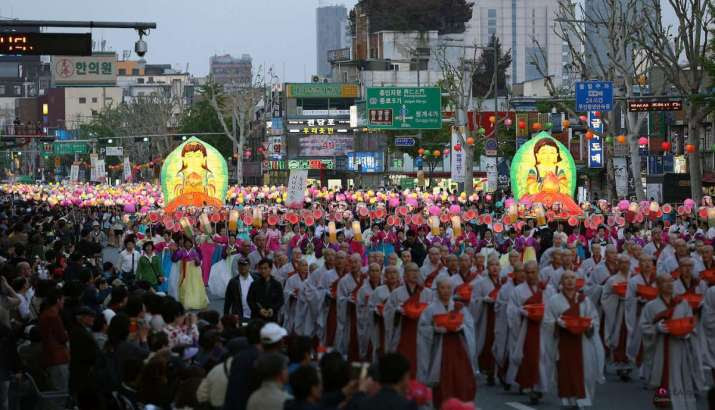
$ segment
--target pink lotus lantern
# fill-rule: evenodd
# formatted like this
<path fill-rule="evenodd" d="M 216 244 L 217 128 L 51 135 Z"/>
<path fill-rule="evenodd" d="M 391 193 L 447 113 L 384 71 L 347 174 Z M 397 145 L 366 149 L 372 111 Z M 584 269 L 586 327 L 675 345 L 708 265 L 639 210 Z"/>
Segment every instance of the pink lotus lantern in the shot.
<path fill-rule="evenodd" d="M 624 200 L 619 201 L 617 206 L 620 211 L 624 211 L 628 210 L 630 204 L 629 201 L 624 199 Z"/>
<path fill-rule="evenodd" d="M 455 204 L 450 206 L 449 211 L 450 213 L 455 215 L 460 213 L 461 211 L 461 210 L 460 206 Z"/>
<path fill-rule="evenodd" d="M 437 216 L 440 215 L 440 207 L 434 205 L 429 208 L 429 214 L 433 216 Z"/>

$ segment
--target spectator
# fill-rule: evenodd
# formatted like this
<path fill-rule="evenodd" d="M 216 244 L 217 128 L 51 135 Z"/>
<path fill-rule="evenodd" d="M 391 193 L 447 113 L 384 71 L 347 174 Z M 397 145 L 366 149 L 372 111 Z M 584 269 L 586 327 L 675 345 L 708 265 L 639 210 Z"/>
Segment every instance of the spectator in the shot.
<path fill-rule="evenodd" d="M 415 402 L 407 400 L 405 397 L 410 378 L 410 363 L 404 356 L 398 353 L 388 353 L 379 360 L 378 369 L 378 377 L 381 388 L 374 396 L 366 398 L 357 405 L 358 410 L 417 410 L 418 406 Z"/>
<path fill-rule="evenodd" d="M 96 313 L 94 309 L 85 306 L 79 309 L 75 314 L 76 322 L 71 331 L 69 344 L 71 353 L 69 365 L 69 386 L 70 392 L 76 396 L 81 389 L 88 390 L 94 389 L 97 386 L 91 372 L 100 353 L 98 344 L 93 335 L 92 330 L 94 324 Z"/>
<path fill-rule="evenodd" d="M 322 394 L 322 387 L 318 371 L 316 368 L 310 365 L 301 365 L 293 371 L 289 378 L 289 382 L 294 399 L 285 403 L 284 410 L 320 410 L 319 404 Z"/>
<path fill-rule="evenodd" d="M 283 304 L 283 292 L 281 284 L 272 275 L 272 261 L 269 259 L 262 259 L 257 264 L 258 270 L 260 274 L 260 278 L 254 281 L 251 285 L 248 294 L 247 300 L 251 313 L 252 319 L 260 319 L 273 322 L 277 321 L 279 311 Z"/>
<path fill-rule="evenodd" d="M 247 402 L 251 394 L 258 388 L 259 382 L 257 377 L 254 373 L 254 364 L 260 353 L 261 335 L 261 330 L 264 326 L 263 320 L 253 320 L 246 326 L 246 335 L 249 346 L 237 354 L 232 360 L 228 381 L 225 400 L 224 410 L 245 410 Z"/>
<path fill-rule="evenodd" d="M 64 304 L 64 297 L 59 290 L 52 290 L 44 299 L 44 305 L 40 313 L 39 324 L 43 347 L 43 362 L 50 379 L 51 385 L 55 390 L 67 391 L 69 379 L 69 352 L 67 345 L 69 338 L 62 320 L 60 314 Z"/>
<path fill-rule="evenodd" d="M 271 352 L 263 355 L 256 361 L 256 372 L 259 374 L 262 381 L 259 389 L 252 393 L 248 401 L 247 410 L 282 410 L 288 395 L 284 391 L 284 385 L 288 380 L 287 362 L 286 357 L 279 353 Z"/>

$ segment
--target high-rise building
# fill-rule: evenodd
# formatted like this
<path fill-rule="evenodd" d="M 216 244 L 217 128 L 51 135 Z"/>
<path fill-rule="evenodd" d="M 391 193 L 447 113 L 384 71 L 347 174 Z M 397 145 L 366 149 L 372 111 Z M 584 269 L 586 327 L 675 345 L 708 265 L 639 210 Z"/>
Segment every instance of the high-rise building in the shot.
<path fill-rule="evenodd" d="M 624 0 L 617 2 L 610 0 L 585 0 L 584 5 L 584 14 L 600 24 L 585 24 L 585 32 L 587 40 L 584 46 L 585 57 L 587 65 L 594 68 L 596 75 L 601 71 L 601 64 L 605 70 L 610 70 L 609 51 L 609 35 L 607 27 L 614 21 L 617 26 L 619 21 L 624 20 L 629 24 L 634 24 L 634 22 L 628 20 L 642 20 L 643 13 L 654 13 L 654 11 L 648 8 L 645 1 L 627 2 Z M 611 4 L 618 4 L 619 9 L 611 10 Z M 631 40 L 630 47 L 637 47 L 635 41 Z M 624 53 L 618 50 L 614 50 L 614 53 L 621 55 Z M 630 52 L 624 55 L 631 56 Z"/>
<path fill-rule="evenodd" d="M 252 83 L 252 57 L 248 54 L 244 54 L 239 58 L 232 57 L 229 53 L 225 55 L 215 55 L 210 58 L 210 64 L 209 73 L 213 78 L 216 83 L 222 85 L 227 90 L 246 87 L 250 87 Z"/>
<path fill-rule="evenodd" d="M 511 49 L 511 66 L 508 70 L 509 82 L 514 84 L 538 79 L 542 77 L 534 62 L 538 62 L 538 66 L 554 79 L 557 86 L 567 80 L 567 74 L 564 70 L 564 66 L 569 60 L 568 48 L 554 31 L 554 22 L 559 6 L 559 0 L 480 0 L 474 4 L 472 17 L 465 35 L 465 44 L 474 44 L 486 46 L 493 35 L 497 36 L 501 43 L 503 52 Z"/>
<path fill-rule="evenodd" d="M 328 51 L 349 47 L 347 39 L 347 9 L 344 5 L 321 6 L 316 9 L 316 45 L 317 53 L 316 72 L 319 76 L 328 77 L 331 73 L 331 66 L 328 60 Z"/>

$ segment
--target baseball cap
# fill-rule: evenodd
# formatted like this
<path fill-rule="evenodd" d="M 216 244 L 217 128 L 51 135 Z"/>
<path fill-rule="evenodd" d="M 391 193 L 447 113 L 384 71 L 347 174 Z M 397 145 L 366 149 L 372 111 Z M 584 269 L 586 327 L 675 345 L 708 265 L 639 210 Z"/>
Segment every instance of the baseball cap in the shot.
<path fill-rule="evenodd" d="M 287 331 L 281 326 L 274 322 L 270 322 L 263 326 L 260 332 L 260 338 L 262 343 L 267 344 L 274 344 L 279 342 L 287 335 Z"/>
<path fill-rule="evenodd" d="M 100 226 L 99 222 L 98 221 L 94 221 L 92 224 L 92 226 Z"/>
<path fill-rule="evenodd" d="M 239 258 L 238 262 L 236 262 L 240 265 L 248 265 L 251 263 L 245 258 Z"/>

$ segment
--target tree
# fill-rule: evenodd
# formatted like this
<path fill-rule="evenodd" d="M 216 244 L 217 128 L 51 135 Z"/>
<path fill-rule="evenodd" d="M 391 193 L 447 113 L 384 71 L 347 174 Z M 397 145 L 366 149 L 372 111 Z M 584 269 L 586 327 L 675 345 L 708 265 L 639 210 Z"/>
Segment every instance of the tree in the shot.
<path fill-rule="evenodd" d="M 486 49 L 483 50 L 477 64 L 477 68 L 472 80 L 473 85 L 472 90 L 473 95 L 488 98 L 494 98 L 493 90 L 494 92 L 493 82 L 495 62 L 495 54 L 497 57 L 497 95 L 502 96 L 507 92 L 506 73 L 511 64 L 511 50 L 502 53 L 502 46 L 500 40 L 496 35 L 492 35 Z M 496 48 L 496 53 L 493 49 Z"/>
<path fill-rule="evenodd" d="M 433 30 L 438 30 L 440 34 L 463 33 L 472 15 L 472 3 L 462 0 L 361 0 L 351 12 L 349 16 L 351 31 L 355 36 L 356 10 L 367 15 L 369 19 L 370 32 L 387 31 L 416 31 L 423 32 Z"/>
<path fill-rule="evenodd" d="M 236 178 L 239 185 L 243 183 L 242 154 L 248 132 L 255 117 L 257 104 L 264 95 L 265 84 L 261 66 L 252 73 L 252 80 L 249 86 L 237 86 L 223 87 L 210 79 L 205 89 L 205 95 L 225 135 L 231 141 L 236 157 Z M 273 77 L 272 68 L 268 74 Z M 227 118 L 231 121 L 229 125 Z"/>
<path fill-rule="evenodd" d="M 565 69 L 573 75 L 583 80 L 599 79 L 613 82 L 619 85 L 614 91 L 614 97 L 619 98 L 614 103 L 614 108 L 601 118 L 605 128 L 602 134 L 588 126 L 590 130 L 603 138 L 624 131 L 628 143 L 636 195 L 639 200 L 645 199 L 645 192 L 640 176 L 640 154 L 638 142 L 641 127 L 648 116 L 644 113 L 631 113 L 626 111 L 624 103 L 635 95 L 636 79 L 645 74 L 649 68 L 648 61 L 640 57 L 636 39 L 637 33 L 641 28 L 640 14 L 643 8 L 640 0 L 597 0 L 596 6 L 587 13 L 582 4 L 576 4 L 569 0 L 560 0 L 556 16 L 555 34 L 568 46 L 571 62 Z M 545 63 L 547 60 L 545 51 L 537 39 L 533 39 L 539 51 L 538 58 L 532 58 L 531 63 L 544 78 L 546 87 L 552 97 L 573 96 L 573 87 L 557 87 Z M 615 200 L 615 175 L 613 167 L 613 145 L 605 144 L 607 183 L 609 200 Z M 578 117 L 570 104 L 556 102 L 558 106 L 572 117 Z M 621 130 L 616 121 L 616 112 L 627 112 L 625 116 L 625 129 Z M 604 44 L 596 43 L 602 36 Z"/>
<path fill-rule="evenodd" d="M 207 92 L 207 86 L 205 85 L 200 87 L 198 91 L 200 98 L 195 101 L 194 104 L 185 110 L 179 121 L 179 132 L 187 135 L 207 133 L 217 133 L 222 135 L 197 135 L 198 138 L 219 150 L 224 157 L 232 157 L 233 153 L 233 149 L 232 142 L 223 135 L 224 131 L 220 122 L 215 112 L 208 99 L 203 98 Z"/>
<path fill-rule="evenodd" d="M 698 103 L 698 97 L 705 94 L 708 81 L 703 63 L 707 61 L 709 48 L 709 33 L 714 21 L 713 4 L 712 0 L 669 0 L 665 1 L 675 14 L 678 26 L 664 25 L 663 10 L 660 0 L 646 0 L 647 10 L 640 17 L 644 27 L 637 34 L 637 40 L 656 69 L 658 74 L 683 97 L 683 108 L 687 125 L 686 143 L 695 146 L 695 152 L 688 155 L 688 163 L 692 198 L 699 201 L 703 194 L 702 185 L 702 155 L 700 151 L 700 141 L 705 135 L 704 121 L 713 108 L 711 105 Z"/>

